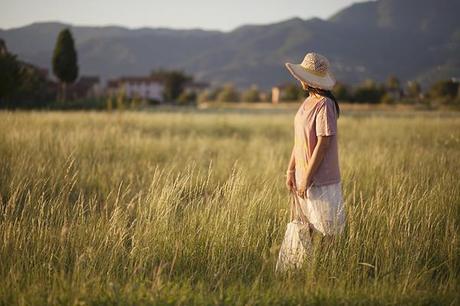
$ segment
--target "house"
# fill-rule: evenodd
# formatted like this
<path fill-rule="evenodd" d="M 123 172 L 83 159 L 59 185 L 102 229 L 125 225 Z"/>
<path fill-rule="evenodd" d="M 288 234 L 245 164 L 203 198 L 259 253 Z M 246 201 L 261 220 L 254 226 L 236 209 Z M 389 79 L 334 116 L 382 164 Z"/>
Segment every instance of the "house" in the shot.
<path fill-rule="evenodd" d="M 74 99 L 88 98 L 97 97 L 101 96 L 102 92 L 100 81 L 99 77 L 95 76 L 81 76 L 76 82 L 72 84 L 69 88 L 68 96 Z"/>
<path fill-rule="evenodd" d="M 100 84 L 100 79 L 96 76 L 86 76 L 82 75 L 76 82 L 67 85 L 66 92 L 67 98 L 74 99 L 81 99 L 97 97 L 101 96 L 102 92 Z M 32 71 L 39 76 L 45 81 L 47 85 L 45 90 L 48 92 L 55 92 L 54 97 L 60 89 L 60 83 L 55 81 L 50 77 L 48 69 L 34 66 L 27 63 L 23 63 L 23 68 L 27 71 Z"/>
<path fill-rule="evenodd" d="M 271 94 L 272 100 L 271 98 L 272 104 L 278 104 L 280 101 L 281 90 L 280 86 L 276 86 L 272 87 L 272 96 Z"/>
<path fill-rule="evenodd" d="M 146 76 L 148 77 L 121 77 L 117 79 L 113 79 L 108 81 L 107 86 L 107 94 L 115 96 L 121 94 L 126 97 L 131 99 L 136 98 L 151 100 L 155 100 L 161 102 L 163 101 L 163 90 L 164 86 L 162 81 L 159 78 Z"/>
<path fill-rule="evenodd" d="M 292 98 L 288 96 L 293 95 L 292 91 L 295 90 L 299 90 L 301 89 L 297 89 L 296 85 L 291 83 L 287 83 L 278 85 L 272 87 L 271 94 L 271 100 L 272 104 L 277 104 L 284 100 L 288 99 L 289 100 Z"/>

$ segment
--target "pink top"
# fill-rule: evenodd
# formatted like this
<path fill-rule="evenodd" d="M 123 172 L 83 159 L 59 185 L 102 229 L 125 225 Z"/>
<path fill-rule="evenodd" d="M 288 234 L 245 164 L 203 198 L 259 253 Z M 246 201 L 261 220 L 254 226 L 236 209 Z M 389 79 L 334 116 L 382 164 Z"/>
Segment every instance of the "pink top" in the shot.
<path fill-rule="evenodd" d="M 294 138 L 295 170 L 295 175 L 298 189 L 300 186 L 300 181 L 304 179 L 307 166 L 316 145 L 318 136 L 331 136 L 330 144 L 325 153 L 324 158 L 312 177 L 312 186 L 317 186 L 331 184 L 340 182 L 340 174 L 338 157 L 337 134 L 337 115 L 334 101 L 326 97 L 317 97 L 310 95 L 301 105 L 295 116 L 294 122 L 295 140 Z"/>

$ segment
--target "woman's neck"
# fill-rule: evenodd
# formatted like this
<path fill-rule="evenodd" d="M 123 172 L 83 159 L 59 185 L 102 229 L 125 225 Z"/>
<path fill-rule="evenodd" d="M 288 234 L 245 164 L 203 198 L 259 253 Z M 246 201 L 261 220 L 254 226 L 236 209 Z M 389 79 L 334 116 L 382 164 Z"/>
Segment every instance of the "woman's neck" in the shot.
<path fill-rule="evenodd" d="M 323 96 L 316 93 L 310 93 L 309 96 L 310 97 L 316 100 L 318 100 L 322 98 L 323 98 Z"/>

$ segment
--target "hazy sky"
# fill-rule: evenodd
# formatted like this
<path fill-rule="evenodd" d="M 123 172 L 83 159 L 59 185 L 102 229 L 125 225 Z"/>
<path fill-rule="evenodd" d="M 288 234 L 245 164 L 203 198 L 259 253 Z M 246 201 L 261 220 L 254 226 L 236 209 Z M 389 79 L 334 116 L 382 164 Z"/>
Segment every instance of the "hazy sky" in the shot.
<path fill-rule="evenodd" d="M 194 0 L 186 1 L 168 0 L 164 1 L 148 0 L 129 0 L 123 1 L 113 0 L 0 0 L 0 28 L 9 28 L 21 26 L 39 21 L 60 21 L 80 25 L 120 25 L 130 27 L 145 27 L 198 28 L 210 29 L 229 30 L 243 24 L 264 24 L 283 20 L 293 17 L 300 17 L 304 19 L 312 17 L 327 18 L 340 9 L 349 5 L 354 2 L 363 2 L 358 0 L 238 0 Z"/>

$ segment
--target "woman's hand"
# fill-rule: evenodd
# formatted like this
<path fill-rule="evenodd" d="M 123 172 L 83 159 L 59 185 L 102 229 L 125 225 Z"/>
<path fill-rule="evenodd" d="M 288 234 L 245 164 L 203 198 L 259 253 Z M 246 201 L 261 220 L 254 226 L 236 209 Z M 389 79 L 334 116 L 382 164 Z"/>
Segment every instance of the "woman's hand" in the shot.
<path fill-rule="evenodd" d="M 295 178 L 295 174 L 293 173 L 287 173 L 286 178 L 286 186 L 289 191 L 295 191 L 296 187 Z"/>
<path fill-rule="evenodd" d="M 299 189 L 297 191 L 297 195 L 302 198 L 305 198 L 306 194 L 306 192 L 308 188 L 311 184 L 311 180 L 307 179 L 305 183 L 303 181 L 300 185 Z"/>

